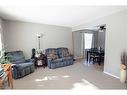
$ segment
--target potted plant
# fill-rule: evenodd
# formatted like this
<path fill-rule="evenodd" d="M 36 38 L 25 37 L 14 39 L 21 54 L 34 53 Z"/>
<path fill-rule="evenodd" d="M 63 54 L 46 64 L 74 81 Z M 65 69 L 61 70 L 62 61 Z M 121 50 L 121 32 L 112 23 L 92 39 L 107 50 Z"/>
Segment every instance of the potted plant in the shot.
<path fill-rule="evenodd" d="M 1 50 L 0 53 L 0 64 L 10 63 L 8 56 L 6 56 L 5 52 Z"/>
<path fill-rule="evenodd" d="M 9 63 L 10 63 L 10 62 L 7 56 L 4 55 L 0 57 L 0 63 L 2 64 L 4 64 L 7 63 L 5 64 Z"/>
<path fill-rule="evenodd" d="M 124 52 L 121 54 L 121 58 L 120 71 L 120 81 L 123 83 L 125 83 L 127 78 L 127 56 L 126 52 Z"/>
<path fill-rule="evenodd" d="M 0 53 L 0 77 L 3 76 L 4 72 L 3 67 L 2 69 L 2 64 L 10 63 L 10 62 L 7 56 L 5 56 L 5 55 L 1 50 Z"/>

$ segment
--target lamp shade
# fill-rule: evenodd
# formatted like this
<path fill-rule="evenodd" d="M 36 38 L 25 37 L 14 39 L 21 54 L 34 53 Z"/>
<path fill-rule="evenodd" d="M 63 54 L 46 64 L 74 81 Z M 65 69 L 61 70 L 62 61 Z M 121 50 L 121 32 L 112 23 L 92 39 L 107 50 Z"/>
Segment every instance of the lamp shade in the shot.
<path fill-rule="evenodd" d="M 36 36 L 38 37 L 42 37 L 43 34 L 41 33 L 37 33 Z"/>

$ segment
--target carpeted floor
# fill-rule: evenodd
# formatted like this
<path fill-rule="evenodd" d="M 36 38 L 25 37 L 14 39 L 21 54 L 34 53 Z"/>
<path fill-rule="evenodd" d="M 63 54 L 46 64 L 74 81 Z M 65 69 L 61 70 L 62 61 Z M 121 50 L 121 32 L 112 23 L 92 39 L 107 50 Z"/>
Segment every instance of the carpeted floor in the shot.
<path fill-rule="evenodd" d="M 126 85 L 121 83 L 120 84 L 120 80 L 105 74 L 102 72 L 102 68 L 95 64 L 96 65 L 91 65 L 89 66 L 85 64 L 83 60 L 79 60 L 75 62 L 74 65 L 72 65 L 60 68 L 55 69 L 51 69 L 45 68 L 45 69 L 41 67 L 36 69 L 35 72 L 20 79 L 14 80 L 14 89 L 35 89 L 50 90 L 54 89 L 73 90 L 77 89 L 81 90 L 94 89 L 126 89 Z"/>

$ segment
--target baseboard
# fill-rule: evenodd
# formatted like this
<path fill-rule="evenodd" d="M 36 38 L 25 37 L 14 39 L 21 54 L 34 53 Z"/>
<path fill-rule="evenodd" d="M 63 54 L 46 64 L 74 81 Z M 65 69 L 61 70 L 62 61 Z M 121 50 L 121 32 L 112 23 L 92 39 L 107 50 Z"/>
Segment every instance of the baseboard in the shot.
<path fill-rule="evenodd" d="M 119 79 L 121 78 L 110 73 L 104 71 L 102 72 L 108 75 L 112 76 L 118 79 Z"/>

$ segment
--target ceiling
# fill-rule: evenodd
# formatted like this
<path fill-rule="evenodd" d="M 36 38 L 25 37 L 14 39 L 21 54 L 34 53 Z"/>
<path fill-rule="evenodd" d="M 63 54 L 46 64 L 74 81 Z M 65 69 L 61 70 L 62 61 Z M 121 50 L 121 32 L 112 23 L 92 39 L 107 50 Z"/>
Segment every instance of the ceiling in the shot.
<path fill-rule="evenodd" d="M 0 6 L 0 16 L 4 19 L 11 20 L 22 21 L 26 22 L 39 23 L 53 25 L 61 26 L 72 27 L 77 26 L 81 24 L 89 22 L 93 20 L 95 20 L 104 16 L 106 16 L 119 11 L 127 9 L 127 6 L 41 6 L 37 7 L 33 6 L 23 6 L 25 7 L 17 6 Z"/>

